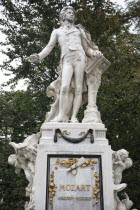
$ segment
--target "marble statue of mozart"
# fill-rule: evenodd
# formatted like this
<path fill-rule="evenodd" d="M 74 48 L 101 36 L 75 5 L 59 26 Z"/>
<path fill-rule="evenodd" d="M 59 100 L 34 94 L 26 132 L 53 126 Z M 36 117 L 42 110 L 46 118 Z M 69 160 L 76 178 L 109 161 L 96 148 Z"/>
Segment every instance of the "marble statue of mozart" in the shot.
<path fill-rule="evenodd" d="M 58 28 L 53 30 L 51 35 L 50 40 L 46 47 L 38 54 L 34 54 L 28 57 L 28 61 L 32 62 L 36 62 L 43 59 L 50 54 L 57 42 L 61 49 L 61 56 L 59 68 L 59 77 L 53 82 L 50 85 L 47 89 L 47 95 L 54 98 L 54 103 L 53 103 L 50 111 L 47 115 L 46 122 L 65 122 L 78 123 L 77 114 L 80 108 L 84 103 L 88 102 L 88 109 L 90 113 L 94 112 L 92 119 L 88 120 L 90 119 L 92 114 L 85 116 L 85 122 L 101 122 L 100 118 L 99 113 L 96 106 L 96 97 L 100 82 L 101 71 L 98 70 L 101 68 L 97 68 L 95 73 L 95 66 L 101 66 L 101 61 L 99 65 L 94 65 L 97 61 L 102 60 L 99 58 L 104 58 L 102 54 L 99 50 L 97 46 L 91 41 L 91 37 L 89 33 L 80 25 L 74 25 L 75 17 L 75 12 L 72 6 L 65 6 L 61 11 L 59 17 L 61 26 Z M 93 91 L 88 90 L 87 86 L 90 81 L 88 82 L 92 77 L 94 81 L 93 82 L 94 84 Z M 88 91 L 91 92 L 91 96 L 88 96 Z M 107 62 L 102 63 L 102 68 Z M 93 72 L 88 74 L 87 72 Z M 94 72 L 91 70 L 94 69 Z"/>

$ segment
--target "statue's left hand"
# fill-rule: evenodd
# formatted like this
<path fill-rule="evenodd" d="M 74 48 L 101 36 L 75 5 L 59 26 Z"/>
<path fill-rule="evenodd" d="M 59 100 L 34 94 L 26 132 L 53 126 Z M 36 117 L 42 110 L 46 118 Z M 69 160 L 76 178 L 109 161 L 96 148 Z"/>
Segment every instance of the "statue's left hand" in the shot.
<path fill-rule="evenodd" d="M 94 52 L 93 50 L 92 56 L 95 57 L 99 58 L 103 56 L 103 55 L 100 51 L 96 50 Z"/>

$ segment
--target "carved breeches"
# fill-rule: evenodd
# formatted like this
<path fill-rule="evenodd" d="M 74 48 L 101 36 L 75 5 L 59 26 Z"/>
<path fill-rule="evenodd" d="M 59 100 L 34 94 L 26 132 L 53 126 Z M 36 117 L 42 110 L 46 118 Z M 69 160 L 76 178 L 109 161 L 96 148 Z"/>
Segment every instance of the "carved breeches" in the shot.
<path fill-rule="evenodd" d="M 81 63 L 82 61 L 82 64 L 85 64 L 86 60 L 86 56 L 85 53 L 79 50 L 77 51 L 71 51 L 66 54 L 63 59 L 63 63 L 66 63 L 73 66 L 73 68 L 77 66 L 79 62 Z"/>
<path fill-rule="evenodd" d="M 69 90 L 69 87 L 72 81 L 74 83 L 75 91 L 77 92 L 82 91 L 83 81 L 84 76 L 84 72 L 86 65 L 86 54 L 85 56 L 84 52 L 80 51 L 76 50 L 78 51 L 71 51 L 66 54 L 63 58 L 62 63 L 62 87 L 67 87 Z"/>

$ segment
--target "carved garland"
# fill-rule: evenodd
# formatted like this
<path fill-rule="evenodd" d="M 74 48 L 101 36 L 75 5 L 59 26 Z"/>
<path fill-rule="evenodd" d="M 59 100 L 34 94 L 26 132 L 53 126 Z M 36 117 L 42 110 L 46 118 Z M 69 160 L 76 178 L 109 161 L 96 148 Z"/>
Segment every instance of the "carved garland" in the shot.
<path fill-rule="evenodd" d="M 54 141 L 56 144 L 58 140 L 57 137 L 61 137 L 60 136 L 65 140 L 72 143 L 76 143 L 74 144 L 82 142 L 84 140 L 90 135 L 90 142 L 93 143 L 94 143 L 93 129 L 90 129 L 86 132 L 88 133 L 83 134 L 85 135 L 79 138 L 75 138 L 67 137 L 68 136 L 64 135 L 63 131 L 62 133 L 61 131 L 59 128 L 55 130 Z"/>
<path fill-rule="evenodd" d="M 58 159 L 57 158 L 56 163 L 59 164 L 64 167 L 69 168 L 74 164 L 80 160 L 77 158 L 69 158 L 68 161 L 64 160 L 60 161 L 60 159 Z M 92 165 L 98 163 L 94 160 L 90 159 L 88 159 L 85 163 L 80 166 L 82 168 L 84 168 L 88 166 L 88 165 Z"/>
<path fill-rule="evenodd" d="M 50 181 L 49 185 L 49 189 L 50 195 L 49 196 L 50 198 L 49 199 L 50 207 L 53 208 L 53 198 L 55 195 L 56 191 L 55 187 L 56 189 L 57 187 L 54 183 L 54 172 L 52 172 L 50 176 L 50 180 L 48 181 Z"/>
<path fill-rule="evenodd" d="M 99 180 L 99 175 L 96 171 L 94 174 L 95 180 L 95 186 L 93 188 L 93 198 L 95 198 L 96 199 L 94 203 L 93 202 L 93 206 L 97 204 L 98 202 L 99 204 L 100 198 L 100 189 L 99 184 L 100 178 Z"/>

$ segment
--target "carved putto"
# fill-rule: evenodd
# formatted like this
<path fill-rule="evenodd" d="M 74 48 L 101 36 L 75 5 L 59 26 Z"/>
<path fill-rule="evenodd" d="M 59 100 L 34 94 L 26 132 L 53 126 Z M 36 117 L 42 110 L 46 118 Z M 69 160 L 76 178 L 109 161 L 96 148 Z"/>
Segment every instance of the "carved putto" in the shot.
<path fill-rule="evenodd" d="M 133 203 L 134 202 L 130 201 L 128 196 L 125 192 L 124 194 L 125 198 L 124 200 L 120 200 L 117 194 L 119 192 L 125 189 L 127 185 L 126 183 L 121 183 L 122 179 L 122 174 L 124 170 L 130 168 L 133 164 L 132 159 L 127 156 L 129 156 L 129 152 L 124 149 L 120 149 L 122 150 L 114 151 L 112 155 L 113 163 L 113 170 L 114 188 L 114 195 L 116 210 L 128 210 L 132 207 Z"/>
<path fill-rule="evenodd" d="M 19 174 L 21 169 L 24 170 L 25 176 L 29 183 L 27 187 L 26 188 L 26 196 L 30 198 L 30 201 L 25 203 L 25 210 L 34 210 L 34 186 L 35 168 L 35 164 L 37 152 L 37 146 L 39 142 L 40 137 L 40 133 L 36 133 L 38 134 L 33 134 L 25 139 L 23 143 L 19 143 L 17 144 L 13 142 L 8 143 L 15 149 L 15 154 L 10 155 L 8 159 L 8 163 L 14 166 L 15 166 L 15 171 L 18 175 Z"/>
<path fill-rule="evenodd" d="M 116 197 L 115 198 L 117 202 L 117 206 L 116 210 L 128 210 L 133 206 L 133 202 L 129 199 L 129 196 L 125 193 L 124 192 L 125 199 L 121 200 L 119 198 L 116 194 Z"/>
<path fill-rule="evenodd" d="M 113 163 L 114 179 L 114 184 L 120 184 L 122 179 L 122 172 L 126 169 L 130 168 L 131 167 L 133 163 L 131 158 L 128 158 L 129 152 L 128 152 L 124 149 L 120 149 L 122 150 L 118 150 L 118 151 L 113 153 Z"/>

